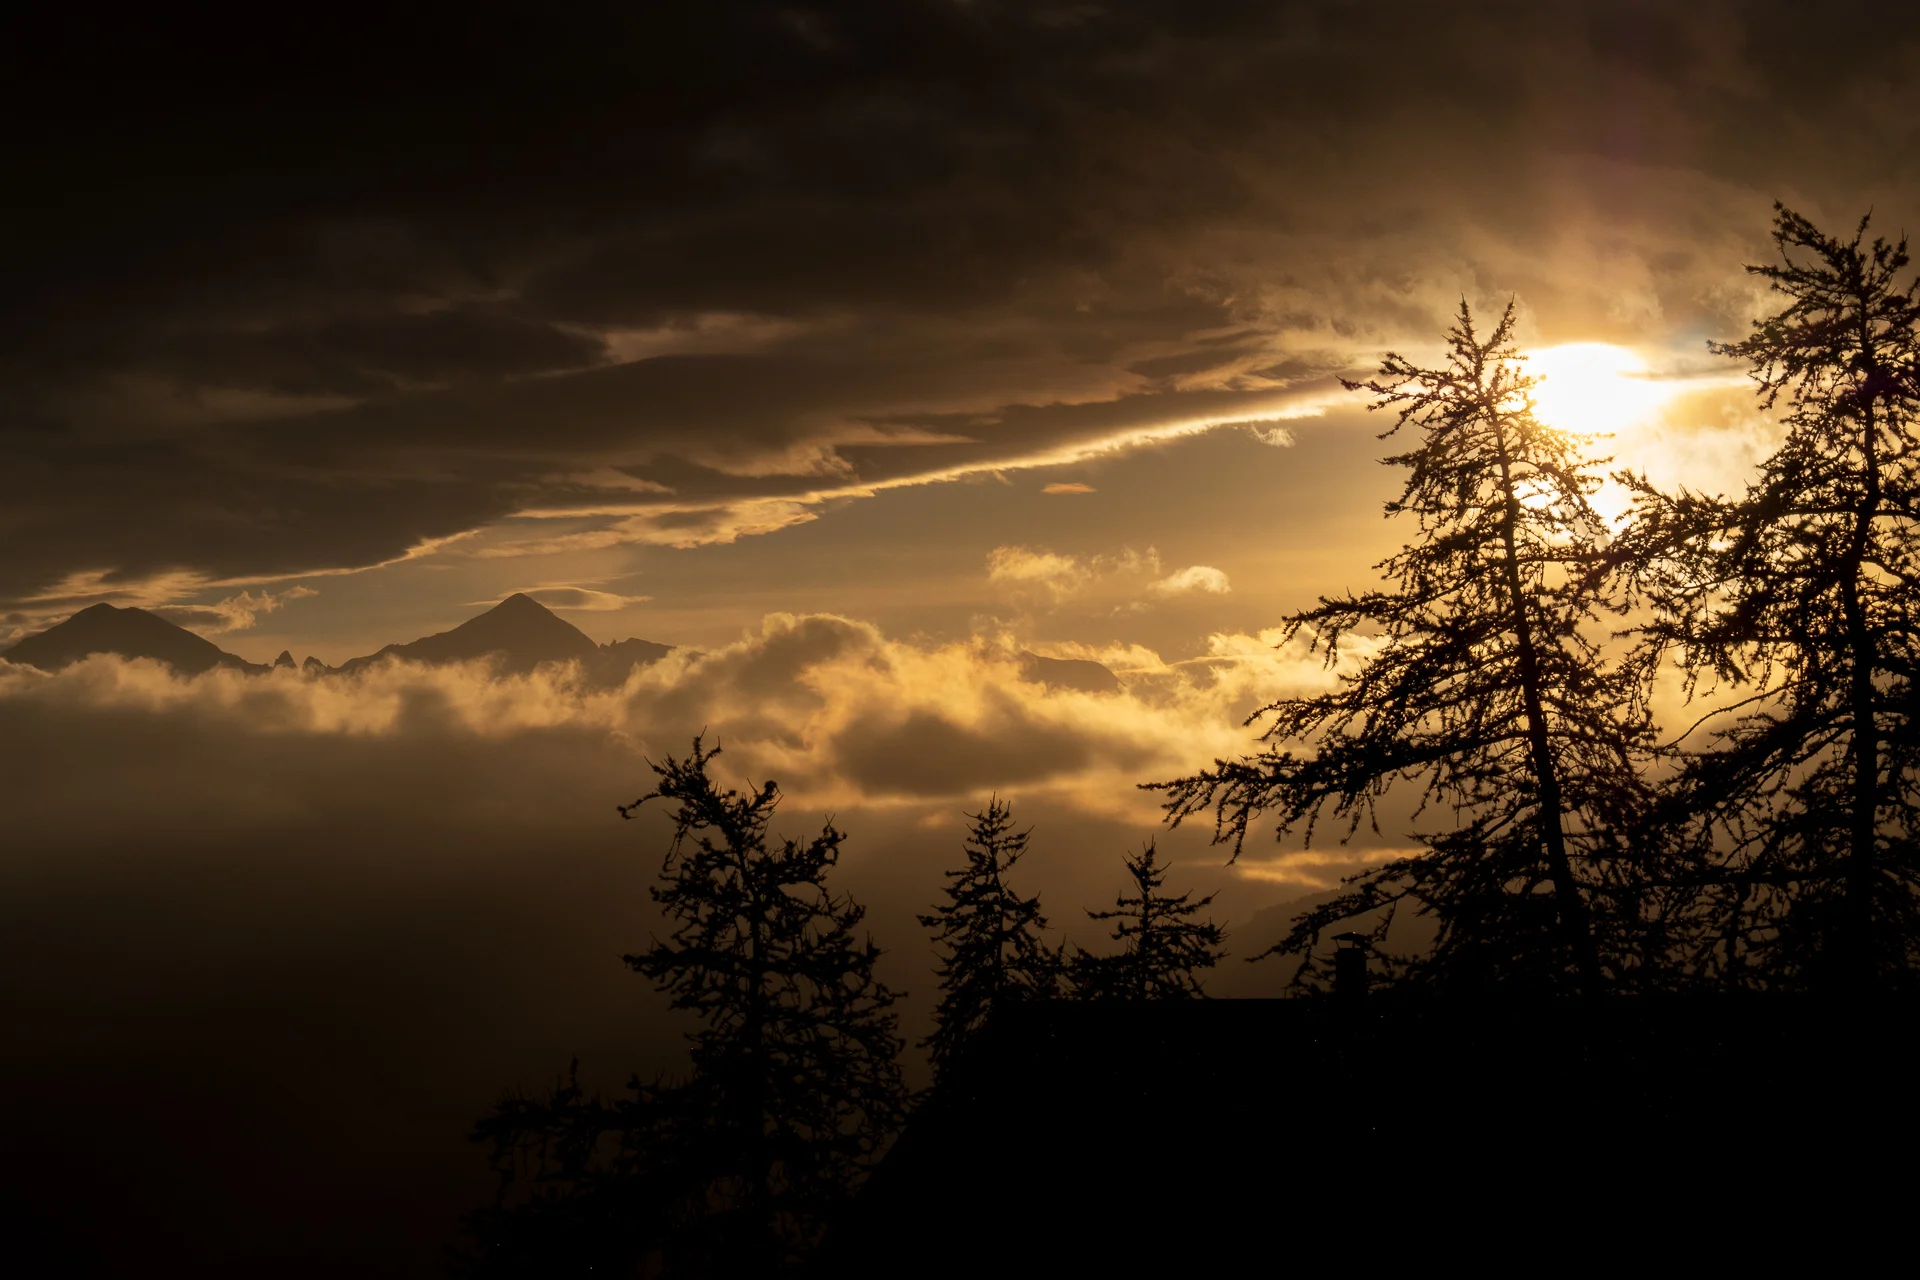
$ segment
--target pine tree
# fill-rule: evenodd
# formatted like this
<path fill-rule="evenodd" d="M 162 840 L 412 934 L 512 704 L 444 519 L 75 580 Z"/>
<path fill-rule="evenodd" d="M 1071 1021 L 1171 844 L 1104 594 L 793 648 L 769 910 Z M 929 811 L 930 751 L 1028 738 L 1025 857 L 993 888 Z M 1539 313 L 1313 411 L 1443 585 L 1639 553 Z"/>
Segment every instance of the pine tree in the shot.
<path fill-rule="evenodd" d="M 1353 835 L 1364 822 L 1378 830 L 1377 803 L 1393 788 L 1418 796 L 1418 814 L 1441 809 L 1453 825 L 1412 835 L 1427 848 L 1352 879 L 1335 900 L 1303 916 L 1273 951 L 1303 955 L 1299 981 L 1325 976 L 1316 942 L 1340 922 L 1365 918 L 1376 948 L 1402 906 L 1435 915 L 1439 928 L 1434 952 L 1411 971 L 1430 980 L 1596 991 L 1622 977 L 1639 945 L 1639 903 L 1619 841 L 1641 802 L 1636 761 L 1649 744 L 1648 720 L 1636 681 L 1605 663 L 1599 650 L 1607 529 L 1588 499 L 1599 482 L 1581 451 L 1588 442 L 1538 421 L 1514 336 L 1512 305 L 1483 339 L 1463 301 L 1442 366 L 1427 369 L 1389 352 L 1376 379 L 1345 383 L 1397 417 L 1384 439 L 1412 427 L 1421 437 L 1412 449 L 1384 461 L 1409 473 L 1387 514 L 1414 522 L 1410 543 L 1377 566 L 1389 588 L 1330 600 L 1286 620 L 1285 640 L 1304 635 L 1339 677 L 1334 692 L 1276 702 L 1254 716 L 1267 722 L 1260 752 L 1152 788 L 1165 791 L 1169 823 L 1211 811 L 1216 842 L 1230 842 L 1237 857 L 1254 822 L 1270 816 L 1281 839 L 1298 831 L 1309 844 L 1328 811 Z M 1350 648 L 1365 658 L 1341 669 Z"/>
<path fill-rule="evenodd" d="M 1920 389 L 1920 283 L 1899 280 L 1909 263 L 1906 242 L 1867 241 L 1864 217 L 1849 240 L 1829 237 L 1800 215 L 1777 204 L 1773 236 L 1782 261 L 1748 268 L 1787 302 L 1741 342 L 1709 346 L 1748 365 L 1763 409 L 1784 408 L 1785 439 L 1738 498 L 1661 492 L 1635 476 L 1636 513 L 1623 555 L 1656 616 L 1639 654 L 1650 674 L 1665 657 L 1677 657 L 1691 697 L 1705 680 L 1743 695 L 1721 711 L 1703 750 L 1688 752 L 1666 808 L 1686 859 L 1680 878 L 1699 890 L 1698 962 L 1723 979 L 1764 985 L 1835 984 L 1859 991 L 1899 978 L 1920 958 L 1916 782 L 1920 780 L 1914 674 L 1920 655 L 1916 521 L 1920 521 L 1920 443 L 1913 432 Z"/>
<path fill-rule="evenodd" d="M 722 1268 L 767 1271 L 796 1262 L 816 1240 L 827 1214 L 847 1195 L 903 1118 L 905 1104 L 892 992 L 873 974 L 880 949 L 857 933 L 865 910 L 825 885 L 845 836 L 829 822 L 811 841 L 771 840 L 768 828 L 780 795 L 772 781 L 751 794 L 717 787 L 707 771 L 720 749 L 704 750 L 696 738 L 691 756 L 655 766 L 657 789 L 621 811 L 624 815 L 657 798 L 674 804 L 675 833 L 654 898 L 672 924 L 672 935 L 625 961 L 668 993 L 673 1007 L 695 1013 L 704 1025 L 692 1035 L 693 1093 L 706 1120 L 703 1148 L 711 1173 L 701 1199 L 720 1208 L 703 1224 L 704 1252 Z"/>
<path fill-rule="evenodd" d="M 631 1081 L 628 1097 L 611 1102 L 586 1095 L 573 1079 L 543 1097 L 508 1097 L 475 1131 L 490 1146 L 503 1182 L 502 1205 L 470 1220 L 483 1248 L 475 1269 L 482 1274 L 616 1274 L 642 1267 L 670 1275 L 766 1277 L 799 1266 L 902 1120 L 906 1106 L 892 993 L 873 973 L 880 950 L 858 933 L 865 911 L 825 884 L 845 836 L 830 823 L 808 842 L 773 838 L 768 831 L 780 794 L 772 781 L 750 794 L 715 786 L 708 769 L 719 752 L 695 740 L 691 756 L 654 765 L 656 790 L 620 810 L 624 817 L 657 798 L 673 805 L 674 834 L 654 896 L 672 932 L 626 962 L 699 1020 L 690 1037 L 692 1074 L 681 1083 Z"/>
<path fill-rule="evenodd" d="M 1088 911 L 1089 919 L 1119 921 L 1111 936 L 1122 948 L 1109 956 L 1078 952 L 1071 966 L 1075 992 L 1082 999 L 1133 1001 L 1204 997 L 1199 971 L 1215 967 L 1222 954 L 1225 931 L 1213 922 L 1192 919 L 1213 901 L 1213 894 L 1192 902 L 1190 893 L 1171 895 L 1160 892 L 1168 868 L 1158 864 L 1155 844 L 1150 841 L 1140 854 L 1125 858 L 1125 866 L 1133 881 L 1134 895 L 1120 894 L 1112 911 Z"/>
<path fill-rule="evenodd" d="M 946 901 L 918 920 L 933 932 L 941 991 L 934 1032 L 924 1041 L 936 1072 L 942 1072 L 997 1008 L 1014 1001 L 1053 997 L 1057 992 L 1061 962 L 1059 951 L 1047 946 L 1042 935 L 1048 926 L 1037 897 L 1021 898 L 1005 879 L 1025 851 L 1031 831 L 1014 831 L 1010 806 L 994 798 L 982 813 L 968 815 L 974 823 L 964 843 L 966 866 L 947 874 Z"/>

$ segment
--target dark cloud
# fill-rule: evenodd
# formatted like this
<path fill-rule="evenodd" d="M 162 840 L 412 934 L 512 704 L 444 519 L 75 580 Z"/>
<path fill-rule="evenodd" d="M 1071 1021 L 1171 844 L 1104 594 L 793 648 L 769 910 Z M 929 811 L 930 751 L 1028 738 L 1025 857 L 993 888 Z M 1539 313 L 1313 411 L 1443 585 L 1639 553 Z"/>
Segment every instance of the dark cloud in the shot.
<path fill-rule="evenodd" d="M 1914 197 L 1916 45 L 1888 6 L 1828 5 L 1817 23 L 1785 3 L 1252 4 L 966 5 L 929 1 L 815 6 L 728 4 L 665 10 L 596 6 L 534 21 L 433 6 L 332 9 L 281 30 L 247 13 L 126 19 L 64 6 L 16 29 L 4 77 L 12 187 L 0 256 L 0 437 L 6 451 L 7 596 L 29 596 L 74 573 L 254 576 L 365 565 L 518 511 L 617 504 L 566 479 L 609 466 L 673 487 L 683 501 L 648 518 L 707 538 L 783 522 L 714 515 L 713 501 L 817 503 L 823 475 L 852 487 L 1049 453 L 1094 431 L 1180 417 L 1192 390 L 1256 396 L 1426 332 L 1454 298 L 1518 294 L 1544 333 L 1645 338 L 1738 327 L 1750 307 L 1736 265 L 1755 250 L 1774 194 L 1840 219 L 1875 201 L 1894 218 Z M 979 443 L 890 448 L 871 433 L 935 421 Z"/>
<path fill-rule="evenodd" d="M 372 395 L 411 387 L 495 380 L 590 367 L 605 357 L 605 343 L 592 336 L 512 314 L 499 308 L 469 306 L 422 312 L 347 314 L 251 332 L 209 328 L 158 344 L 148 357 L 160 372 L 212 386 L 245 387 L 283 396 Z"/>
<path fill-rule="evenodd" d="M 1029 784 L 1080 770 L 1088 764 L 1088 745 L 1069 729 L 1025 720 L 1013 706 L 1004 706 L 980 728 L 957 724 L 931 712 L 915 712 L 896 724 L 854 724 L 841 735 L 839 753 L 848 777 L 876 794 L 902 794 L 920 797 L 964 796 L 985 786 Z"/>

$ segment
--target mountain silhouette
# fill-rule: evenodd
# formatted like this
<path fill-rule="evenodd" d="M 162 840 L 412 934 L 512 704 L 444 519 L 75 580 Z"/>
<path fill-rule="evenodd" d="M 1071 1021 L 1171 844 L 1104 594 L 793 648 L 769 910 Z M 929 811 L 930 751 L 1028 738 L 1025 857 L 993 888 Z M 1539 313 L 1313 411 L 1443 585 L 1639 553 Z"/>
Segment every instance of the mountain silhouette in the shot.
<path fill-rule="evenodd" d="M 588 668 L 590 674 L 601 683 L 622 683 L 634 666 L 651 664 L 672 651 L 673 646 L 636 638 L 630 638 L 601 646 L 599 656 Z"/>
<path fill-rule="evenodd" d="M 1120 692 L 1121 686 L 1119 679 L 1103 664 L 1090 660 L 1049 658 L 1023 651 L 1019 656 L 1021 680 L 1080 691 L 1099 694 Z"/>
<path fill-rule="evenodd" d="M 183 675 L 195 675 L 218 667 L 259 673 L 268 669 L 230 654 L 203 638 L 145 610 L 102 603 L 88 607 L 48 630 L 26 637 L 1 654 L 5 660 L 55 671 L 99 652 L 130 658 L 147 658 L 164 662 Z"/>
<path fill-rule="evenodd" d="M 671 650 L 671 646 L 633 638 L 603 646 L 528 596 L 517 592 L 490 610 L 450 630 L 407 643 L 389 645 L 373 654 L 351 659 L 334 670 L 347 675 L 389 658 L 433 665 L 469 661 L 490 661 L 501 674 L 526 674 L 547 663 L 579 662 L 588 678 L 599 684 L 621 683 L 635 664 L 654 662 Z"/>

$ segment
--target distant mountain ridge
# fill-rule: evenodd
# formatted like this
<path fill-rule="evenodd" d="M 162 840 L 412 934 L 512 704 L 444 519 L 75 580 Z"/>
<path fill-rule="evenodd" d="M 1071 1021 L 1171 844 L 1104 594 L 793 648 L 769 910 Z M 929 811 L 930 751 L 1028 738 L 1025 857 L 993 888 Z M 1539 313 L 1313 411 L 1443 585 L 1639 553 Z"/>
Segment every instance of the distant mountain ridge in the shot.
<path fill-rule="evenodd" d="M 622 683 L 634 665 L 655 662 L 672 650 L 672 646 L 635 638 L 601 645 L 527 595 L 516 593 L 491 609 L 450 630 L 405 643 L 389 645 L 373 654 L 351 659 L 334 670 L 347 675 L 389 658 L 437 665 L 456 662 L 490 660 L 501 674 L 526 674 L 547 663 L 579 662 L 586 675 L 596 683 Z"/>
<path fill-rule="evenodd" d="M 21 640 L 0 654 L 8 661 L 54 671 L 101 652 L 129 658 L 146 658 L 165 662 L 183 675 L 196 675 L 218 667 L 253 672 L 267 672 L 268 666 L 249 662 L 223 650 L 211 642 L 146 610 L 102 603 L 85 608 L 58 625 Z"/>
<path fill-rule="evenodd" d="M 578 663 L 587 681 L 605 688 L 623 683 L 635 666 L 655 663 L 672 651 L 673 646 L 636 638 L 600 644 L 529 596 L 517 592 L 492 608 L 447 631 L 392 645 L 331 668 L 311 655 L 297 665 L 290 651 L 282 651 L 270 665 L 249 662 L 146 610 L 98 604 L 78 612 L 64 622 L 22 640 L 0 654 L 5 660 L 55 671 L 97 652 L 158 660 L 189 676 L 220 668 L 259 674 L 285 667 L 312 676 L 354 674 L 391 659 L 433 665 L 487 661 L 498 674 L 528 674 L 547 664 Z M 1122 684 L 1106 666 L 1089 660 L 1047 658 L 1024 651 L 1018 655 L 1021 679 L 1051 687 L 1098 694 L 1119 693 Z"/>
<path fill-rule="evenodd" d="M 1023 651 L 1018 656 L 1021 679 L 1054 687 L 1098 694 L 1118 693 L 1123 686 L 1111 670 L 1099 662 L 1083 659 L 1059 659 L 1046 657 Z"/>
<path fill-rule="evenodd" d="M 547 663 L 578 662 L 587 678 L 596 685 L 622 684 L 634 666 L 653 663 L 672 651 L 672 646 L 635 638 L 600 645 L 528 596 L 516 593 L 495 607 L 453 629 L 404 644 L 393 644 L 332 669 L 311 656 L 298 669 L 313 675 L 352 674 L 389 658 L 432 665 L 469 661 L 488 661 L 502 674 L 526 674 Z M 222 667 L 256 674 L 295 665 L 291 653 L 284 650 L 271 666 L 249 662 L 148 611 L 102 604 L 82 610 L 58 625 L 23 639 L 0 654 L 5 660 L 55 671 L 96 653 L 159 660 L 188 676 Z"/>

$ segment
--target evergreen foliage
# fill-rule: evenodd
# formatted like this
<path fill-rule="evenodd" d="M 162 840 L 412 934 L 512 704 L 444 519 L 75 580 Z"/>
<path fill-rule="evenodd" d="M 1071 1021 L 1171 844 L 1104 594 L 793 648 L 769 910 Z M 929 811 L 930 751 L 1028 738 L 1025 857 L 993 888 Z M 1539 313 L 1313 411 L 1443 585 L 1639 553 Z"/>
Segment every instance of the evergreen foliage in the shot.
<path fill-rule="evenodd" d="M 494 1145 L 496 1167 L 525 1184 L 514 1199 L 521 1216 L 490 1219 L 492 1252 L 564 1260 L 592 1255 L 629 1261 L 655 1255 L 669 1274 L 764 1276 L 797 1267 L 903 1119 L 906 1104 L 892 993 L 873 973 L 880 950 L 859 933 L 864 909 L 825 885 L 844 837 L 830 822 L 811 840 L 775 839 L 768 830 L 780 793 L 772 781 L 750 794 L 715 786 L 708 769 L 717 754 L 696 740 L 688 758 L 656 764 L 657 788 L 621 813 L 658 799 L 672 804 L 675 832 L 653 897 L 666 914 L 670 935 L 626 960 L 701 1024 L 690 1034 L 693 1075 L 679 1086 L 632 1084 L 630 1098 L 614 1104 L 587 1098 L 571 1082 L 544 1099 L 509 1099 L 475 1134 Z M 574 1227 L 612 1231 L 613 1238 L 592 1244 L 570 1238 Z"/>
<path fill-rule="evenodd" d="M 1005 879 L 1025 851 L 1031 831 L 1015 831 L 1010 806 L 994 797 L 984 811 L 969 816 L 974 822 L 964 843 L 966 865 L 947 874 L 946 901 L 918 920 L 933 932 L 941 996 L 935 1013 L 935 1031 L 921 1043 L 928 1049 L 936 1073 L 942 1072 L 997 1007 L 1012 1001 L 1056 996 L 1062 967 L 1060 953 L 1043 941 L 1047 924 L 1037 897 L 1021 898 Z"/>
<path fill-rule="evenodd" d="M 1214 967 L 1222 955 L 1225 931 L 1213 922 L 1192 919 L 1213 901 L 1213 894 L 1193 902 L 1190 893 L 1171 895 L 1160 892 L 1168 868 L 1158 863 L 1155 845 L 1150 841 L 1139 854 L 1127 857 L 1124 864 L 1133 881 L 1134 895 L 1120 894 L 1112 911 L 1088 911 L 1090 919 L 1118 921 L 1111 936 L 1122 948 L 1107 956 L 1078 951 L 1071 966 L 1075 995 L 1083 999 L 1131 1001 L 1198 998 L 1204 996 L 1200 971 Z"/>
<path fill-rule="evenodd" d="M 502 1192 L 496 1204 L 469 1215 L 465 1226 L 481 1250 L 468 1260 L 467 1273 L 479 1277 L 634 1274 L 648 1255 L 661 1256 L 676 1232 L 675 1207 L 685 1199 L 691 1179 L 681 1163 L 699 1151 L 699 1133 L 683 1097 L 670 1088 L 630 1081 L 630 1096 L 609 1101 L 589 1094 L 579 1085 L 576 1060 L 567 1080 L 543 1095 L 511 1094 L 477 1124 L 472 1137 L 490 1146 L 489 1160 Z"/>
<path fill-rule="evenodd" d="M 1648 718 L 1636 681 L 1603 661 L 1595 631 L 1604 599 L 1605 523 L 1588 501 L 1598 482 L 1581 451 L 1588 441 L 1539 422 L 1513 338 L 1513 306 L 1483 338 L 1463 301 L 1442 366 L 1426 369 L 1390 352 L 1375 380 L 1345 383 L 1397 417 L 1382 439 L 1412 427 L 1421 434 L 1414 448 L 1384 461 L 1409 473 L 1386 513 L 1414 521 L 1409 545 L 1377 565 L 1389 588 L 1330 600 L 1286 620 L 1285 639 L 1303 635 L 1339 676 L 1334 692 L 1276 702 L 1252 718 L 1267 720 L 1261 752 L 1160 784 L 1170 824 L 1211 811 L 1215 838 L 1239 853 L 1254 822 L 1271 816 L 1280 838 L 1299 831 L 1309 844 L 1329 811 L 1351 836 L 1363 822 L 1377 827 L 1376 805 L 1392 788 L 1409 784 L 1419 796 L 1418 814 L 1437 807 L 1455 820 L 1447 829 L 1412 833 L 1428 848 L 1352 879 L 1333 901 L 1306 914 L 1273 951 L 1303 955 L 1299 981 L 1326 976 L 1315 944 L 1332 925 L 1365 917 L 1376 949 L 1403 905 L 1438 917 L 1435 952 L 1411 971 L 1424 979 L 1593 992 L 1624 977 L 1645 940 L 1636 876 L 1620 840 L 1643 801 L 1637 766 L 1650 744 Z"/>
<path fill-rule="evenodd" d="M 1695 890 L 1691 960 L 1711 977 L 1744 985 L 1840 984 L 1859 990 L 1903 977 L 1920 956 L 1920 848 L 1916 848 L 1916 782 L 1920 782 L 1920 721 L 1913 715 L 1920 623 L 1916 618 L 1916 522 L 1920 516 L 1920 447 L 1913 428 L 1920 397 L 1920 285 L 1899 279 L 1910 263 L 1906 242 L 1868 241 L 1864 217 L 1849 239 L 1830 237 L 1800 215 L 1777 204 L 1774 232 L 1781 262 L 1747 268 L 1787 302 L 1742 341 L 1712 348 L 1747 363 L 1764 409 L 1784 405 L 1785 439 L 1739 497 L 1660 492 L 1636 476 L 1636 520 L 1621 553 L 1637 592 L 1655 611 L 1639 653 L 1649 679 L 1664 658 L 1678 659 L 1689 695 L 1721 686 L 1739 695 L 1701 749 L 1688 751 L 1661 815 L 1682 860 L 1674 879 Z"/>

